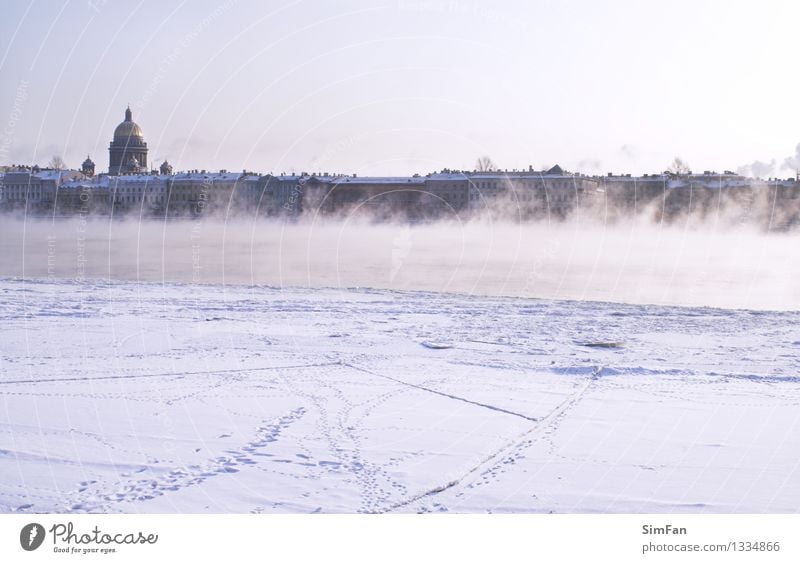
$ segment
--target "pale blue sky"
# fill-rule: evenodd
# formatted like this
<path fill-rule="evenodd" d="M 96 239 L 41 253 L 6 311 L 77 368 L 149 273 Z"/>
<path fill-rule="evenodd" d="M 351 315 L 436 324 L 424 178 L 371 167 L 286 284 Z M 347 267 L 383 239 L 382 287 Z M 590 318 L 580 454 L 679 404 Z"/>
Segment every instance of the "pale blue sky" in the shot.
<path fill-rule="evenodd" d="M 214 2 L 86 0 L 67 3 L 4 1 L 0 21 L 0 129 L 5 143 L 0 164 L 36 161 L 43 164 L 58 153 L 76 168 L 88 152 L 102 170 L 108 165 L 108 143 L 129 102 L 148 142 L 152 163 L 167 157 L 178 169 L 197 168 L 270 171 L 344 171 L 365 174 L 397 174 L 473 166 L 477 156 L 488 155 L 507 169 L 558 163 L 587 172 L 653 172 L 662 170 L 679 154 L 697 170 L 734 168 L 755 160 L 777 160 L 776 173 L 788 176 L 779 166 L 800 141 L 798 45 L 800 9 L 795 2 L 619 1 L 595 2 L 413 0 Z"/>

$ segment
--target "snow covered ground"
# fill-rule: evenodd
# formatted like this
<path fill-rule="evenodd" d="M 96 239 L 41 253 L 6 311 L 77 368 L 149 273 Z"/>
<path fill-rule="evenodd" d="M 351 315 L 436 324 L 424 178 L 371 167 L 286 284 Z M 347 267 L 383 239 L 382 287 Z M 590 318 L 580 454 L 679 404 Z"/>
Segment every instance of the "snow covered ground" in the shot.
<path fill-rule="evenodd" d="M 240 286 L 4 279 L 0 283 L 0 316 L 0 511 L 5 512 L 584 512 L 798 512 L 800 501 L 800 313 L 647 306 L 384 290 L 294 289 Z"/>

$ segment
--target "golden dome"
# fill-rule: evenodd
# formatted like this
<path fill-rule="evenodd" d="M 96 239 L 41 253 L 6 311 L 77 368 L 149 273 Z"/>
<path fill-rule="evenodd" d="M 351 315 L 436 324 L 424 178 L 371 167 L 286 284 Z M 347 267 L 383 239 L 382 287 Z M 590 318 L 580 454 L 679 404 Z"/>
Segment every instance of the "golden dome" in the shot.
<path fill-rule="evenodd" d="M 125 120 L 117 126 L 114 132 L 114 139 L 126 141 L 131 137 L 137 137 L 141 139 L 143 138 L 143 134 L 139 125 L 132 121 L 132 113 L 129 107 L 127 108 L 125 114 Z"/>

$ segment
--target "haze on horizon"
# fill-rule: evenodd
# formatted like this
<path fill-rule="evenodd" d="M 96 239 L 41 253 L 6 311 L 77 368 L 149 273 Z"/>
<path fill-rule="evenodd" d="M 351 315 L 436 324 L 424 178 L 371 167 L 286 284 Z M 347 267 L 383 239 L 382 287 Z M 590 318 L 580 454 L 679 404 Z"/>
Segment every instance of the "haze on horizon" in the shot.
<path fill-rule="evenodd" d="M 796 234 L 767 233 L 747 225 L 722 226 L 713 221 L 685 220 L 668 226 L 642 218 L 614 225 L 576 217 L 565 222 L 449 221 L 415 225 L 392 222 L 373 223 L 358 215 L 342 219 L 305 218 L 296 222 L 213 218 L 163 221 L 132 217 L 49 219 L 19 216 L 0 221 L 0 277 L 36 281 L 71 280 L 89 284 L 125 282 L 207 284 L 323 288 L 366 288 L 568 300 L 769 310 L 800 310 L 800 265 L 796 260 Z"/>
<path fill-rule="evenodd" d="M 655 4 L 630 1 L 590 2 L 500 2 L 489 5 L 472 1 L 424 0 L 316 2 L 180 1 L 125 3 L 93 0 L 62 5 L 8 1 L 0 25 L 0 134 L 0 164 L 46 162 L 55 154 L 75 168 L 89 153 L 102 171 L 108 167 L 108 142 L 128 103 L 143 130 L 153 164 L 167 158 L 179 169 L 247 169 L 265 172 L 336 171 L 378 175 L 422 173 L 445 167 L 471 169 L 479 156 L 488 155 L 503 169 L 556 164 L 587 173 L 661 171 L 678 155 L 698 170 L 746 169 L 764 175 L 794 175 L 782 166 L 800 140 L 800 114 L 797 110 L 796 29 L 800 7 L 793 2 L 725 3 L 683 1 Z"/>

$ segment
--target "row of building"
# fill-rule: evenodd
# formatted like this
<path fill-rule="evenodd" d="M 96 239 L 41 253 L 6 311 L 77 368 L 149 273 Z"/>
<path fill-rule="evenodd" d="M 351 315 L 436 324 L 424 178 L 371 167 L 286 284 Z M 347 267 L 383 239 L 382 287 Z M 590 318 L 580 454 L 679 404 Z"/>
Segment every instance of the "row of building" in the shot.
<path fill-rule="evenodd" d="M 520 219 L 537 218 L 561 219 L 579 212 L 610 220 L 625 215 L 646 213 L 656 220 L 670 220 L 688 214 L 725 216 L 738 220 L 755 220 L 775 228 L 800 225 L 800 182 L 796 179 L 763 181 L 740 176 L 729 171 L 677 174 L 591 176 L 566 171 L 557 165 L 546 170 L 478 171 L 446 171 L 403 177 L 366 177 L 329 173 L 281 175 L 197 170 L 176 173 L 166 160 L 153 170 L 148 165 L 148 145 L 128 106 L 109 146 L 109 172 L 95 175 L 95 164 L 88 156 L 79 170 L 57 170 L 15 165 L 0 171 L 0 209 L 57 215 L 81 213 L 113 214 L 134 212 L 143 215 L 170 216 L 197 216 L 212 213 L 296 217 L 306 213 L 326 215 L 362 213 L 378 218 L 396 217 L 411 220 L 490 214 Z"/>
<path fill-rule="evenodd" d="M 670 219 L 689 213 L 705 215 L 723 211 L 771 221 L 774 226 L 794 226 L 800 213 L 800 183 L 796 179 L 759 181 L 730 173 L 588 176 L 567 172 L 558 167 L 539 171 L 473 172 L 446 170 L 430 174 L 401 177 L 369 177 L 329 174 L 262 174 L 239 172 L 194 170 L 176 173 L 166 170 L 146 174 L 138 173 L 93 175 L 87 170 L 59 170 L 17 167 L 0 172 L 0 209 L 38 214 L 67 215 L 77 213 L 132 213 L 161 216 L 195 216 L 212 213 L 294 217 L 308 213 L 326 215 L 361 213 L 377 218 L 396 217 L 411 220 L 469 216 L 486 213 L 524 219 L 538 217 L 561 219 L 577 212 L 610 218 L 639 213 Z"/>

